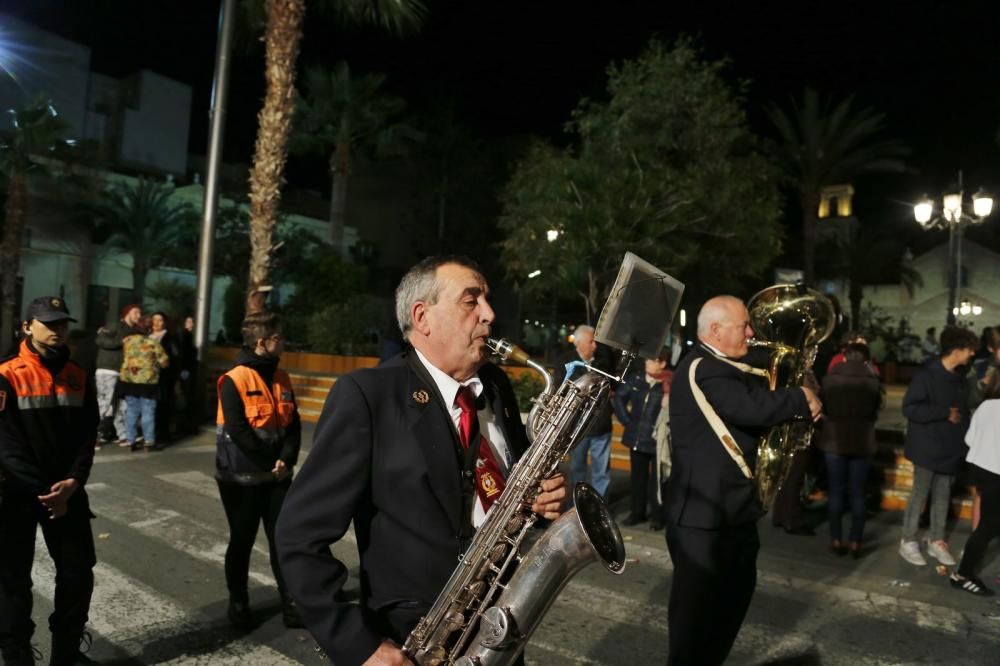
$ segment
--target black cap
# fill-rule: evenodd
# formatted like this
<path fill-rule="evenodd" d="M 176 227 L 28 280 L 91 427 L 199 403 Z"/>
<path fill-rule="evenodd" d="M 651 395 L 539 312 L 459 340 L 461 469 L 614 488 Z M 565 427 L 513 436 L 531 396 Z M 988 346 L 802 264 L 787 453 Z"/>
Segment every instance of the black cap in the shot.
<path fill-rule="evenodd" d="M 64 300 L 58 297 L 41 297 L 33 300 L 28 306 L 26 314 L 26 320 L 30 321 L 34 319 L 44 323 L 48 323 L 66 320 L 73 322 L 78 321 L 70 316 L 69 312 Z"/>

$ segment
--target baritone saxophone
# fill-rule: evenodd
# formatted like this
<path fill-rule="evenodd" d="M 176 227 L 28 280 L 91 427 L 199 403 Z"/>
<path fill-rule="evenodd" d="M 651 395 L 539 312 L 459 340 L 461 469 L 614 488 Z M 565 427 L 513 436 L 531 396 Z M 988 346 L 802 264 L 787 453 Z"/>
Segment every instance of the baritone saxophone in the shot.
<path fill-rule="evenodd" d="M 531 446 L 510 473 L 505 490 L 489 512 L 437 600 L 404 642 L 403 651 L 419 665 L 492 666 L 510 664 L 516 659 L 562 588 L 575 573 L 595 560 L 616 575 L 625 568 L 625 545 L 612 515 L 601 496 L 586 483 L 578 483 L 573 490 L 574 507 L 555 520 L 530 546 L 532 529 L 540 517 L 530 510 L 542 482 L 554 474 L 564 456 L 585 436 L 595 417 L 609 400 L 616 378 L 592 368 L 576 380 L 566 380 L 556 390 L 546 369 L 530 359 L 524 351 L 505 340 L 490 338 L 487 345 L 502 359 L 522 363 L 542 374 L 546 388 L 535 400 L 527 424 Z"/>

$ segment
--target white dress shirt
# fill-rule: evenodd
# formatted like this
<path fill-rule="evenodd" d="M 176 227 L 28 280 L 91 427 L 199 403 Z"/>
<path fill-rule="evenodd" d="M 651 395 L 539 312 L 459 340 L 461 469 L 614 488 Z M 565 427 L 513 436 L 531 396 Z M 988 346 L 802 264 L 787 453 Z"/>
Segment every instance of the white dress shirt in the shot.
<path fill-rule="evenodd" d="M 458 430 L 462 409 L 455 404 L 455 399 L 460 388 L 464 386 L 470 386 L 477 398 L 482 394 L 484 387 L 477 374 L 460 383 L 430 363 L 420 351 L 414 349 L 418 358 L 430 375 L 449 410 L 454 426 Z M 485 402 L 485 406 L 477 412 L 480 430 L 491 449 L 504 477 L 508 476 L 511 464 L 510 449 L 496 414 L 493 413 L 491 405 Z M 485 519 L 485 511 L 477 492 L 473 515 L 473 525 L 478 528 Z"/>

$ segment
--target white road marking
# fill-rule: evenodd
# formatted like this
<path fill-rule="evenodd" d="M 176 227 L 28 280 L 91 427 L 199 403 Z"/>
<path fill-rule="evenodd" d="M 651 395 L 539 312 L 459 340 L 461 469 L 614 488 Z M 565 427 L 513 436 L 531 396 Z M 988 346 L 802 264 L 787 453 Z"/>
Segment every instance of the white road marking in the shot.
<path fill-rule="evenodd" d="M 169 520 L 181 516 L 178 512 L 172 510 L 156 509 L 155 512 L 161 515 L 154 518 L 133 522 L 128 524 L 129 527 L 140 530 L 157 525 Z"/>
<path fill-rule="evenodd" d="M 96 452 L 94 459 L 94 464 L 100 464 L 122 462 L 137 462 L 146 461 L 168 452 L 192 454 L 216 452 L 216 444 L 205 444 L 183 445 L 168 448 L 161 452 L 141 451 L 132 452 L 122 446 L 119 452 L 112 452 L 117 446 L 112 444 L 102 447 L 101 451 Z"/>
<path fill-rule="evenodd" d="M 525 660 L 526 664 L 546 664 L 545 660 L 532 658 L 534 650 L 540 650 L 571 660 L 576 664 L 585 664 L 597 666 L 601 666 L 604 662 L 595 660 L 580 654 L 572 650 L 546 642 L 531 640 L 525 653 Z"/>
<path fill-rule="evenodd" d="M 220 620 L 178 607 L 173 601 L 109 565 L 99 561 L 95 568 L 95 587 L 91 605 L 89 625 L 99 636 L 142 663 L 197 664 L 268 664 L 281 665 L 298 663 L 266 645 L 252 643 L 242 639 L 223 636 L 229 631 L 220 626 L 211 627 Z M 37 552 L 33 572 L 36 591 L 51 602 L 54 596 L 54 570 L 51 560 L 45 554 L 44 542 L 40 532 L 35 542 Z"/>
<path fill-rule="evenodd" d="M 187 471 L 157 475 L 156 478 L 160 480 L 210 498 L 217 499 L 219 495 L 217 483 L 214 477 L 201 471 Z M 357 544 L 352 526 L 340 541 L 352 544 Z"/>
<path fill-rule="evenodd" d="M 160 480 L 212 499 L 219 499 L 219 491 L 217 482 L 213 476 L 200 471 L 188 471 L 186 472 L 179 472 L 156 475 L 156 478 Z"/>
<path fill-rule="evenodd" d="M 897 616 L 901 613 L 910 616 L 918 626 L 956 634 L 963 634 L 967 631 L 968 618 L 961 612 L 950 607 L 873 592 L 825 582 L 820 582 L 758 570 L 758 590 L 762 585 L 789 590 L 796 594 L 807 593 L 825 597 L 831 603 L 854 607 L 864 614 L 883 618 L 890 614 Z M 642 560 L 662 563 L 666 570 L 673 570 L 668 549 L 662 547 L 635 545 L 630 542 L 625 544 L 629 557 L 638 557 Z"/>
<path fill-rule="evenodd" d="M 146 536 L 161 541 L 195 559 L 215 564 L 224 564 L 227 545 L 224 532 L 220 535 L 219 528 L 169 509 L 163 509 L 157 504 L 136 496 L 119 493 L 112 487 L 107 487 L 101 491 L 91 495 L 91 507 L 103 517 L 121 526 L 134 529 Z M 273 587 L 277 584 L 270 572 L 254 568 L 252 563 L 249 575 L 254 582 L 269 587 Z M 255 544 L 254 551 L 265 558 L 269 557 L 268 549 Z M 168 520 L 161 520 L 164 513 L 172 514 Z M 218 509 L 222 513 L 221 501 Z"/>

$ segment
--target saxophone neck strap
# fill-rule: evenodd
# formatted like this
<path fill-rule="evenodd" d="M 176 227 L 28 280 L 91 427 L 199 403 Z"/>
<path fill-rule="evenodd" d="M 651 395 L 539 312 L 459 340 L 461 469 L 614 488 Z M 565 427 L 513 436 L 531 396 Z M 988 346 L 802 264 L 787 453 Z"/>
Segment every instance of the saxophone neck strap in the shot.
<path fill-rule="evenodd" d="M 696 358 L 689 367 L 689 382 L 695 400 L 709 424 L 727 452 L 747 479 L 752 479 L 753 475 L 742 452 L 724 423 L 707 399 L 695 380 L 696 369 L 702 358 Z M 738 364 L 730 361 L 734 366 Z"/>

